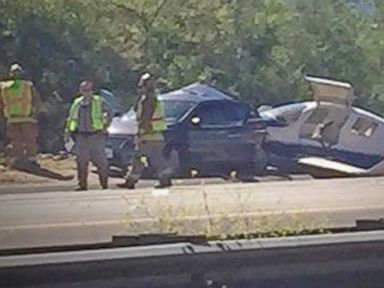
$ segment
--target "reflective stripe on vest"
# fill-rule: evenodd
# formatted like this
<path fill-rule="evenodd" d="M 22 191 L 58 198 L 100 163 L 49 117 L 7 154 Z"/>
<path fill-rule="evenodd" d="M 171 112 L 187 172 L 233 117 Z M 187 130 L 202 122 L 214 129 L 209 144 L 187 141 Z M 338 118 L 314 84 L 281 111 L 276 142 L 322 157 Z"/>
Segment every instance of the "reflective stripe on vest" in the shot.
<path fill-rule="evenodd" d="M 4 109 L 4 113 L 5 117 L 11 121 L 19 119 L 30 119 L 32 115 L 32 86 L 30 82 L 22 80 L 10 80 L 2 83 L 2 97 Z"/>
<path fill-rule="evenodd" d="M 164 104 L 156 98 L 156 105 L 154 113 L 151 120 L 152 130 L 155 132 L 161 132 L 165 130 L 166 130 L 166 125 L 164 111 Z"/>
<path fill-rule="evenodd" d="M 97 95 L 93 95 L 91 105 L 91 123 L 93 131 L 99 131 L 103 130 L 106 123 L 105 118 L 103 114 L 102 107 L 102 102 L 101 97 Z M 67 120 L 67 128 L 66 126 L 67 131 L 72 132 L 77 131 L 79 124 L 79 113 L 81 104 L 84 98 L 85 97 L 81 96 L 76 98 L 73 103 L 70 109 L 69 116 Z"/>

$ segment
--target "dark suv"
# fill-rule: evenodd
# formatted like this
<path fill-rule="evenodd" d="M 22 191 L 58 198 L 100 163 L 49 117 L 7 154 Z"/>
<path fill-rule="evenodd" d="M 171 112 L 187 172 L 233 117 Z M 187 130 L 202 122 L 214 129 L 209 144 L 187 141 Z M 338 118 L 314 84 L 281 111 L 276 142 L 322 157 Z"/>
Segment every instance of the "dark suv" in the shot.
<path fill-rule="evenodd" d="M 166 157 L 170 157 L 171 162 L 178 174 L 186 174 L 190 169 L 195 169 L 204 174 L 211 174 L 222 173 L 231 170 L 240 170 L 251 173 L 264 168 L 266 162 L 265 155 L 261 147 L 265 134 L 265 128 L 263 123 L 254 113 L 248 105 L 236 100 L 225 94 L 209 86 L 201 84 L 193 84 L 179 90 L 160 95 L 159 99 L 164 103 L 167 128 L 164 134 L 167 144 L 164 152 Z M 136 132 L 135 114 L 132 109 L 120 118 L 115 118 L 109 129 L 109 137 L 106 150 L 110 165 L 124 168 L 130 164 L 133 154 L 133 136 Z"/>

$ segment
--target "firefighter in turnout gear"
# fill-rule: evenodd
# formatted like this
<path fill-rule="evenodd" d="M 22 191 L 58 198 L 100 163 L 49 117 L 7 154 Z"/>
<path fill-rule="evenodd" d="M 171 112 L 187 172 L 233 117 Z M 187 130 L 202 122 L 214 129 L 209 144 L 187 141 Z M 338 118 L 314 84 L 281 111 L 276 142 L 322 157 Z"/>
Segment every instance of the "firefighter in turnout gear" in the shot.
<path fill-rule="evenodd" d="M 6 133 L 7 137 L 10 142 L 7 146 L 5 150 L 7 161 L 10 166 L 17 165 L 37 165 L 37 144 L 38 128 L 37 119 L 40 114 L 46 112 L 39 95 L 32 82 L 23 78 L 24 70 L 20 64 L 15 63 L 10 66 L 8 79 L 4 81 L 0 82 L 0 114 L 4 119 L 6 123 Z"/>
<path fill-rule="evenodd" d="M 118 184 L 118 187 L 124 188 L 133 189 L 140 178 L 146 164 L 150 166 L 156 171 L 159 182 L 158 188 L 163 188 L 171 186 L 171 177 L 172 171 L 168 162 L 164 155 L 165 143 L 163 133 L 166 128 L 163 103 L 158 100 L 155 90 L 155 82 L 153 77 L 150 73 L 145 73 L 140 78 L 138 85 L 138 89 L 140 94 L 138 102 L 136 106 L 136 111 L 138 126 L 138 133 L 135 140 L 135 150 L 132 168 L 127 174 L 125 183 Z"/>
<path fill-rule="evenodd" d="M 103 190 L 108 188 L 108 164 L 105 152 L 106 132 L 111 120 L 111 113 L 105 104 L 103 104 L 101 97 L 93 93 L 93 83 L 90 81 L 82 81 L 79 88 L 80 96 L 75 98 L 70 108 L 66 124 L 66 137 L 70 134 L 75 138 L 76 146 L 76 158 L 78 178 L 78 191 L 88 190 L 88 170 L 89 162 L 92 162 L 97 168 L 100 184 Z"/>

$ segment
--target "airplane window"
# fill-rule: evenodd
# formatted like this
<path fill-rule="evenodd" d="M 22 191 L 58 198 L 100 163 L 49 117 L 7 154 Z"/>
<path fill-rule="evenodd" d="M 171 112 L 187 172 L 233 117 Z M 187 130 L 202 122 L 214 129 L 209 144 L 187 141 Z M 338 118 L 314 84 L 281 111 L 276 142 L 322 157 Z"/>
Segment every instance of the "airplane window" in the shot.
<path fill-rule="evenodd" d="M 377 123 L 375 123 L 367 119 L 363 118 L 358 118 L 354 124 L 351 129 L 351 133 L 357 135 L 368 137 L 371 137 L 376 129 L 377 125 L 378 127 Z"/>

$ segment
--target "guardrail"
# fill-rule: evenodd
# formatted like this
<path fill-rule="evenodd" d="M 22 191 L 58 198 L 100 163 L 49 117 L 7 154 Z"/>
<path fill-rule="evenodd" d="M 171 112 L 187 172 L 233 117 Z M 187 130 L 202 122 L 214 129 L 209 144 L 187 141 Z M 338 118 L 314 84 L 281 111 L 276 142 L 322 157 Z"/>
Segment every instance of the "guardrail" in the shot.
<path fill-rule="evenodd" d="M 289 287 L 341 287 L 345 288 L 370 287 L 384 287 L 384 231 L 350 233 L 250 240 L 219 242 L 212 242 L 202 245 L 186 243 L 152 246 L 106 249 L 82 251 L 24 255 L 0 257 L 0 287 L 103 287 L 132 287 L 136 288 L 163 287 L 222 287 L 239 287 L 243 288 L 264 287 L 270 288 Z"/>

